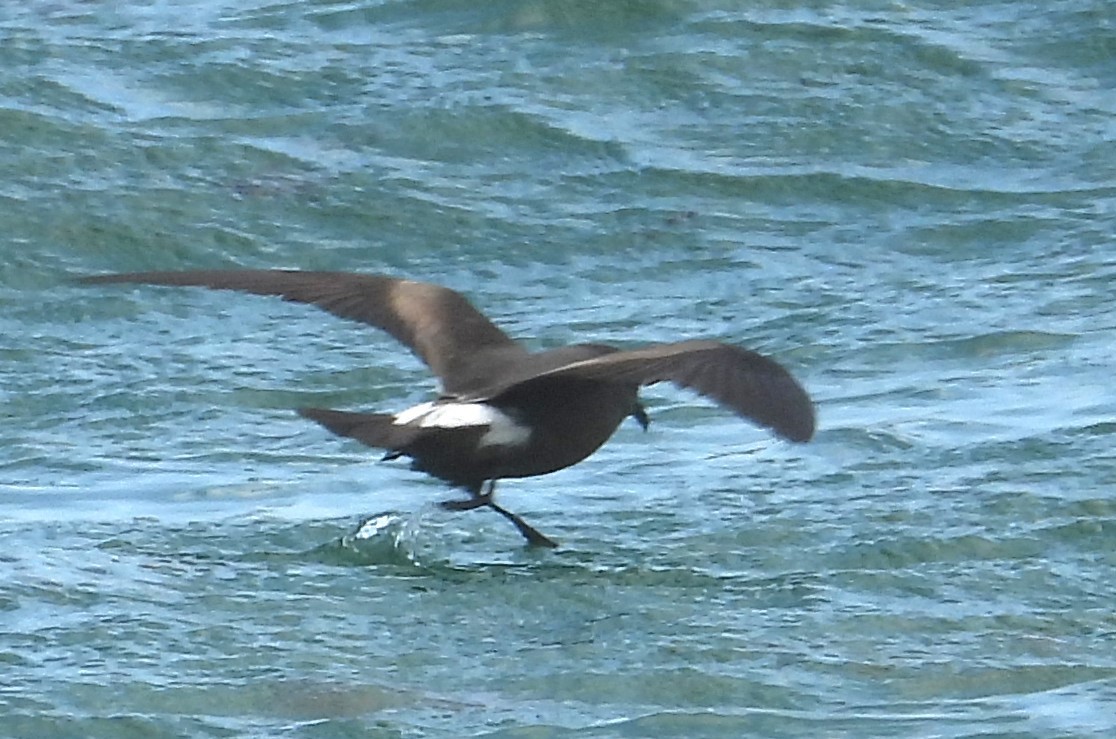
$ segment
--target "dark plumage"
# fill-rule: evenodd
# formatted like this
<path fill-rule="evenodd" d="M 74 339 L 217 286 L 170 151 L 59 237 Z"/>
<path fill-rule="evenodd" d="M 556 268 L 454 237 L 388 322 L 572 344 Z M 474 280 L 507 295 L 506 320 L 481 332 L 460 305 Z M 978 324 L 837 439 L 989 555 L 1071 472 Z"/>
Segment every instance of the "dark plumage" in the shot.
<path fill-rule="evenodd" d="M 531 353 L 512 340 L 457 292 L 437 285 L 376 275 L 268 270 L 147 272 L 87 277 L 83 283 L 134 283 L 236 290 L 315 305 L 335 315 L 379 327 L 410 348 L 440 379 L 439 399 L 395 414 L 358 413 L 312 408 L 298 411 L 335 433 L 387 451 L 386 458 L 410 457 L 413 467 L 468 491 L 470 498 L 442 503 L 455 511 L 487 506 L 509 519 L 532 544 L 555 546 L 552 541 L 492 500 L 496 479 L 546 474 L 580 462 L 605 442 L 628 415 L 647 427 L 647 417 L 637 398 L 638 387 L 666 380 L 693 390 L 790 441 L 805 442 L 814 434 L 815 420 L 811 399 L 793 377 L 777 363 L 749 350 L 709 340 L 691 340 L 624 351 L 600 344 L 582 344 Z"/>

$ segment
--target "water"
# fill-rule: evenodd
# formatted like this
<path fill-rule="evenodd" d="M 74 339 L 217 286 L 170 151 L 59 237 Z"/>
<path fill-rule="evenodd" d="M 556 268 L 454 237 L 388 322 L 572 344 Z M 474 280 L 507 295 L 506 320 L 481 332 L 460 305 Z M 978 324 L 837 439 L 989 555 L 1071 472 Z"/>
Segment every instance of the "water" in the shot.
<path fill-rule="evenodd" d="M 0 403 L 0 735 L 15 737 L 645 737 L 1108 737 L 1116 730 L 1114 414 L 1116 163 L 1116 20 L 1108 3 L 761 3 L 327 2 L 89 3 L 61 0 L 0 9 Z M 438 511 L 445 489 L 293 415 L 299 405 L 395 410 L 428 397 L 428 373 L 383 335 L 280 300 L 188 290 L 73 286 L 68 277 L 108 271 L 240 266 L 387 271 L 453 286 L 534 348 L 588 339 L 626 345 L 708 335 L 766 351 L 791 368 L 818 399 L 820 431 L 811 445 L 785 445 L 679 390 L 648 388 L 651 432 L 629 423 L 591 460 L 557 475 L 502 484 L 501 501 L 564 545 L 557 552 L 528 550 L 498 515 Z"/>

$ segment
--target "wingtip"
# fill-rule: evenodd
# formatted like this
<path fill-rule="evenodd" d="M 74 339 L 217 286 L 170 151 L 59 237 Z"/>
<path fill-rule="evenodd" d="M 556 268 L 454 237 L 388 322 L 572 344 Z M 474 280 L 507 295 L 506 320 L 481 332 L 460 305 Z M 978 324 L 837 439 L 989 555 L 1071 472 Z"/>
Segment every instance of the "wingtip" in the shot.
<path fill-rule="evenodd" d="M 130 272 L 128 273 L 110 273 L 81 276 L 72 278 L 72 282 L 80 284 L 140 283 L 158 284 L 159 280 L 175 273 L 169 272 Z"/>
<path fill-rule="evenodd" d="M 797 402 L 793 402 L 789 411 L 785 413 L 778 424 L 773 427 L 776 433 L 786 440 L 797 443 L 805 443 L 811 441 L 816 431 L 817 425 L 816 411 L 813 401 L 803 388 L 795 382 L 798 392 Z"/>
<path fill-rule="evenodd" d="M 752 418 L 772 430 L 780 438 L 796 443 L 805 443 L 810 441 L 816 432 L 817 422 L 815 404 L 805 388 L 784 369 L 780 367 L 778 374 L 780 380 L 771 389 L 762 412 Z"/>
<path fill-rule="evenodd" d="M 69 279 L 69 282 L 76 284 L 95 284 L 113 281 L 110 279 L 117 275 L 109 274 L 102 274 L 100 275 L 88 275 L 73 277 Z"/>
<path fill-rule="evenodd" d="M 326 409 L 311 407 L 300 407 L 295 409 L 295 411 L 300 417 L 316 421 L 326 416 L 330 411 Z"/>
<path fill-rule="evenodd" d="M 812 411 L 809 416 L 796 419 L 794 423 L 776 430 L 783 438 L 789 441 L 797 443 L 806 443 L 812 440 L 816 431 L 816 419 Z"/>

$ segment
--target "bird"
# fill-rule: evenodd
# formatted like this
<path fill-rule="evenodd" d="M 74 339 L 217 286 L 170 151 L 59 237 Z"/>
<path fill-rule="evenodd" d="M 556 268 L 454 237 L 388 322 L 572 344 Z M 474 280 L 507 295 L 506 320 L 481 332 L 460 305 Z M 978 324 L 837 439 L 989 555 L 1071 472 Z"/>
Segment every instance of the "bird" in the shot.
<path fill-rule="evenodd" d="M 94 275 L 77 279 L 84 284 L 134 283 L 143 285 L 197 287 L 279 297 L 290 302 L 313 305 L 329 313 L 379 328 L 411 350 L 437 376 L 438 396 L 396 413 L 366 413 L 311 407 L 297 408 L 297 413 L 332 432 L 384 451 L 384 460 L 408 457 L 412 467 L 467 493 L 467 497 L 440 501 L 441 508 L 458 511 L 489 508 L 510 521 L 531 546 L 553 548 L 559 544 L 495 501 L 496 481 L 549 474 L 581 462 L 605 443 L 625 419 L 632 418 L 646 431 L 650 419 L 637 394 L 641 387 L 665 381 L 689 389 L 788 441 L 807 442 L 817 426 L 813 402 L 799 382 L 776 361 L 748 349 L 711 339 L 689 339 L 625 350 L 601 343 L 582 343 L 532 352 L 506 334 L 458 292 L 436 284 L 380 274 L 266 269 L 151 271 Z"/>

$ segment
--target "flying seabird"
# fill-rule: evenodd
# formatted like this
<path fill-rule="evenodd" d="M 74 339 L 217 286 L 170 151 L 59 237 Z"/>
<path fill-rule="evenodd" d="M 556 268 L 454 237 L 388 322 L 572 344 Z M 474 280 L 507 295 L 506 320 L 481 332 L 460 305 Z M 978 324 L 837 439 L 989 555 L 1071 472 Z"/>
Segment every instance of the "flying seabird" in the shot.
<path fill-rule="evenodd" d="M 625 350 L 591 342 L 530 353 L 485 317 L 461 294 L 442 286 L 381 275 L 283 270 L 144 271 L 80 278 L 83 283 L 136 283 L 170 286 L 195 286 L 277 296 L 287 301 L 312 304 L 332 314 L 380 328 L 412 350 L 440 379 L 440 396 L 397 413 L 359 413 L 317 408 L 299 408 L 298 413 L 337 434 L 386 451 L 384 459 L 410 457 L 413 467 L 467 491 L 469 498 L 441 502 L 443 508 L 462 511 L 487 506 L 511 521 L 530 544 L 555 547 L 555 542 L 494 501 L 495 480 L 547 474 L 576 464 L 597 450 L 630 415 L 646 430 L 649 420 L 636 394 L 640 386 L 666 381 L 692 390 L 791 441 L 808 442 L 815 429 L 814 407 L 807 393 L 781 365 L 755 352 L 712 340 L 688 340 Z"/>

